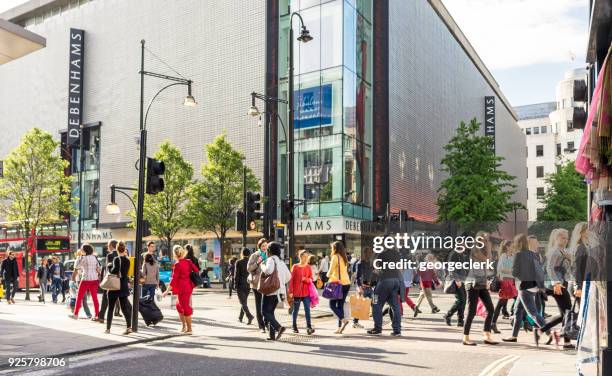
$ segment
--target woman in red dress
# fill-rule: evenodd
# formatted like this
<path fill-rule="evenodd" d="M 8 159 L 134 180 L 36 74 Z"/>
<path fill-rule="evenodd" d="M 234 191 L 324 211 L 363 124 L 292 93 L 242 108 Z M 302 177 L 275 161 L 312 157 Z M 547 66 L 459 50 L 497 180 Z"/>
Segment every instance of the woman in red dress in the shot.
<path fill-rule="evenodd" d="M 176 309 L 182 324 L 181 332 L 190 335 L 192 334 L 192 318 L 193 310 L 190 304 L 190 301 L 194 285 L 190 278 L 191 271 L 197 272 L 196 267 L 191 260 L 184 258 L 187 253 L 185 249 L 179 245 L 175 245 L 173 249 L 173 255 L 176 262 L 173 267 L 170 285 L 164 294 L 164 297 L 171 292 L 178 297 L 176 304 Z"/>

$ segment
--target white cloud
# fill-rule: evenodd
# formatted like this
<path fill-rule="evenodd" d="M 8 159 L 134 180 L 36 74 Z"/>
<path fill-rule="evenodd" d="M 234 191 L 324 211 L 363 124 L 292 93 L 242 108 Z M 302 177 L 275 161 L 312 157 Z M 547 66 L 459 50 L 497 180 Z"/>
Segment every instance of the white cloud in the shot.
<path fill-rule="evenodd" d="M 583 0 L 443 0 L 444 4 L 487 66 L 491 69 L 500 69 L 520 67 L 540 63 L 550 63 L 569 62 L 571 53 L 577 56 L 579 61 L 586 51 L 587 35 L 587 1 Z"/>
<path fill-rule="evenodd" d="M 0 0 L 0 13 L 22 4 L 28 1 L 29 0 Z"/>

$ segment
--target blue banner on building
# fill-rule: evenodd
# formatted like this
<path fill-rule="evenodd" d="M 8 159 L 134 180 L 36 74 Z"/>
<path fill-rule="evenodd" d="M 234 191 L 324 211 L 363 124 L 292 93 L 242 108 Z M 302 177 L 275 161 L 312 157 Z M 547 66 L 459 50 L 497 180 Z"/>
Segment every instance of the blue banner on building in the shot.
<path fill-rule="evenodd" d="M 294 124 L 295 129 L 309 128 L 319 126 L 327 126 L 332 124 L 332 120 L 331 116 L 332 110 L 332 84 L 324 85 L 295 91 L 294 95 L 295 101 Z"/>

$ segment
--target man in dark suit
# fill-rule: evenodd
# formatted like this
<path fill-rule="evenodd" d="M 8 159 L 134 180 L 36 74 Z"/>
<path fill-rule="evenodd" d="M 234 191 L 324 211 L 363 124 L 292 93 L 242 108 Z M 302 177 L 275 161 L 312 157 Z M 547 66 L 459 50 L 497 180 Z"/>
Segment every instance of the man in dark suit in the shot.
<path fill-rule="evenodd" d="M 247 325 L 251 324 L 254 318 L 254 317 L 250 312 L 247 303 L 248 297 L 250 290 L 250 285 L 248 279 L 249 273 L 247 269 L 247 266 L 251 252 L 248 248 L 244 247 L 241 253 L 242 258 L 235 263 L 234 280 L 235 287 L 241 307 L 239 316 L 239 320 L 241 323 L 245 314 L 248 320 Z"/>
<path fill-rule="evenodd" d="M 6 299 L 8 304 L 15 304 L 14 298 L 16 290 L 18 287 L 19 271 L 16 258 L 13 251 L 8 251 L 8 256 L 2 263 L 0 267 L 0 275 L 4 283 L 5 293 Z"/>
<path fill-rule="evenodd" d="M 118 256 L 116 249 L 118 243 L 117 240 L 111 239 L 107 245 L 108 249 L 108 253 L 106 257 L 106 263 L 101 274 L 101 278 L 103 278 L 106 272 L 106 271 L 113 262 L 114 258 Z M 100 310 L 98 317 L 98 322 L 104 323 L 104 319 L 106 311 L 108 307 L 108 291 L 105 289 L 102 295 L 102 300 Z M 119 305 L 116 307 L 119 308 Z"/>

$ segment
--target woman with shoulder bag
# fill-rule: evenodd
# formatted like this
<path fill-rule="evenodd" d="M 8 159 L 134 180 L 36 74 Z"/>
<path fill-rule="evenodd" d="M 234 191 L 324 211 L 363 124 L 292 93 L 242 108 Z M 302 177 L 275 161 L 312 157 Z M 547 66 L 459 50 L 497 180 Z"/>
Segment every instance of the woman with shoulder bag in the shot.
<path fill-rule="evenodd" d="M 508 240 L 503 240 L 498 249 L 499 256 L 497 266 L 497 276 L 500 284 L 499 295 L 499 299 L 495 308 L 491 328 L 494 333 L 499 334 L 500 332 L 497 327 L 496 323 L 500 314 L 507 305 L 508 300 L 516 298 L 518 294 L 512 273 L 514 258 L 514 251 L 512 246 L 512 242 Z"/>
<path fill-rule="evenodd" d="M 269 327 L 269 335 L 268 340 L 278 340 L 282 335 L 286 329 L 275 319 L 275 310 L 279 300 L 279 295 L 284 295 L 286 291 L 285 285 L 291 280 L 291 274 L 284 262 L 280 260 L 281 246 L 278 242 L 270 242 L 267 248 L 267 260 L 264 264 L 262 257 L 259 257 L 257 262 L 262 272 L 259 282 L 259 289 L 263 296 L 262 303 L 262 313 Z"/>
<path fill-rule="evenodd" d="M 128 275 L 130 267 L 130 260 L 127 255 L 126 247 L 124 242 L 120 241 L 117 246 L 117 255 L 113 260 L 107 272 L 109 274 L 115 275 L 119 280 L 119 290 L 109 290 L 108 295 L 109 305 L 107 313 L 106 334 L 110 333 L 115 305 L 118 300 L 127 325 L 124 335 L 132 334 L 131 323 L 131 307 L 128 298 L 129 294 Z"/>
<path fill-rule="evenodd" d="M 182 324 L 181 332 L 188 335 L 192 335 L 192 318 L 193 310 L 190 303 L 193 290 L 195 285 L 190 276 L 192 272 L 198 273 L 196 267 L 191 260 L 185 258 L 187 251 L 179 245 L 173 246 L 173 255 L 176 262 L 173 267 L 170 285 L 163 295 L 166 296 L 172 292 L 178 297 L 176 304 L 176 309 Z"/>
<path fill-rule="evenodd" d="M 330 307 L 332 311 L 338 318 L 338 327 L 334 334 L 342 334 L 349 322 L 345 317 L 344 310 L 344 306 L 351 284 L 350 278 L 348 274 L 348 260 L 344 244 L 340 241 L 336 241 L 331 244 L 331 253 L 329 270 L 327 273 L 328 285 L 336 284 L 342 287 L 334 286 L 337 288 L 342 290 L 338 297 L 330 299 Z"/>

